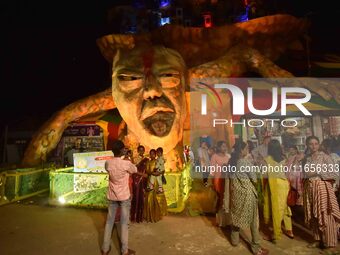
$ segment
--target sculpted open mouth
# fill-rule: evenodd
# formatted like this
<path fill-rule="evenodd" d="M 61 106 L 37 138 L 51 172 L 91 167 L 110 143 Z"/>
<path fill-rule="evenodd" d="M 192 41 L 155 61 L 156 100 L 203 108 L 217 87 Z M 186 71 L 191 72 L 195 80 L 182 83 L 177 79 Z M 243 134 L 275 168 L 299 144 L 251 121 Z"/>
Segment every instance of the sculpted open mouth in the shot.
<path fill-rule="evenodd" d="M 152 115 L 142 119 L 142 121 L 146 129 L 152 134 L 156 136 L 162 137 L 167 135 L 170 131 L 173 124 L 175 118 L 175 114 L 174 111 L 157 111 Z"/>

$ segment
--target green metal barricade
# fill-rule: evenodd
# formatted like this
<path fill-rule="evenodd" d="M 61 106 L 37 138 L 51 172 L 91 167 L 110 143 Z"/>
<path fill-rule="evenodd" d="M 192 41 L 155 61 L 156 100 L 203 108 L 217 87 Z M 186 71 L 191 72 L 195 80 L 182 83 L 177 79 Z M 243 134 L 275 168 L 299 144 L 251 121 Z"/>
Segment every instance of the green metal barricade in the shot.
<path fill-rule="evenodd" d="M 27 168 L 25 169 L 8 170 L 0 173 L 0 205 L 6 204 L 31 197 L 49 190 L 49 176 L 50 168 L 44 169 Z"/>

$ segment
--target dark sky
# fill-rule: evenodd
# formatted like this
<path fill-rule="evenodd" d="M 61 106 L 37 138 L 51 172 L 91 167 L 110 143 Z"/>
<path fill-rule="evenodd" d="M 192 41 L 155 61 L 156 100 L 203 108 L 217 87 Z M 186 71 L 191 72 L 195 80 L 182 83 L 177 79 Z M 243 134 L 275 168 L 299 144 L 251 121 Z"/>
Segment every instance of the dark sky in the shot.
<path fill-rule="evenodd" d="M 66 4 L 56 1 L 45 1 L 43 5 L 41 1 L 26 1 L 8 0 L 7 4 L 1 3 L 1 47 L 0 51 L 1 61 L 1 94 L 0 101 L 2 112 L 1 122 L 12 124 L 23 118 L 45 119 L 58 109 L 73 101 L 100 91 L 109 86 L 109 66 L 101 55 L 96 45 L 96 39 L 102 35 L 107 34 L 109 30 L 106 26 L 106 9 L 109 5 L 103 1 L 94 1 L 90 4 L 85 2 L 81 5 L 71 4 L 75 1 L 70 1 Z"/>
<path fill-rule="evenodd" d="M 0 77 L 1 91 L 0 95 L 1 117 L 1 127 L 5 124 L 15 126 L 24 119 L 27 123 L 33 120 L 41 121 L 47 119 L 52 113 L 71 102 L 100 91 L 110 86 L 110 74 L 109 65 L 101 55 L 95 41 L 101 36 L 111 32 L 116 28 L 108 27 L 106 20 L 106 11 L 109 7 L 124 1 L 111 0 L 89 1 L 43 1 L 3 0 L 0 4 L 0 26 L 1 30 L 0 49 L 1 73 Z M 322 10 L 322 16 L 314 25 L 318 31 L 323 31 L 323 35 L 317 36 L 322 43 L 336 49 L 336 41 L 330 38 L 340 32 L 338 19 L 340 15 L 334 15 L 334 7 L 328 2 L 323 1 L 320 5 Z M 306 12 L 311 8 L 317 11 L 318 5 L 308 6 L 313 1 L 303 1 L 307 4 L 295 7 L 301 13 Z M 325 38 L 324 35 L 331 35 Z"/>

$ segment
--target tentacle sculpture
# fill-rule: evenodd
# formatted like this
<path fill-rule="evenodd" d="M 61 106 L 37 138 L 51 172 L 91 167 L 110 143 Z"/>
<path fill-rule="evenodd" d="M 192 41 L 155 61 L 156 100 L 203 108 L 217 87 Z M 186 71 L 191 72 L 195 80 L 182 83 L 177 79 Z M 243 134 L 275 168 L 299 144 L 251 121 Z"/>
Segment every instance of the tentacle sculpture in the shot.
<path fill-rule="evenodd" d="M 32 139 L 27 149 L 26 149 L 22 163 L 26 166 L 33 166 L 45 161 L 48 153 L 55 148 L 61 137 L 63 132 L 70 123 L 84 116 L 91 114 L 109 110 L 115 108 L 115 105 L 112 98 L 112 91 L 110 87 L 107 90 L 72 103 L 56 113 L 38 130 Z"/>

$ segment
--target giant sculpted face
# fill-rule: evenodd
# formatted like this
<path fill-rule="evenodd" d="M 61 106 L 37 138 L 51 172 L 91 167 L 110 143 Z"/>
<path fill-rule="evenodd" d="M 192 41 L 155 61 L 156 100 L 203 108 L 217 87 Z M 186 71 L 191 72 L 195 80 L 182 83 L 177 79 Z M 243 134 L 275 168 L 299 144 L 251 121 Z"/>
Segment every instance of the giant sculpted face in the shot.
<path fill-rule="evenodd" d="M 185 116 L 187 112 L 186 99 L 190 100 L 190 95 L 184 93 L 185 76 L 188 72 L 188 80 L 195 78 L 214 78 L 244 77 L 247 71 L 255 72 L 264 77 L 292 78 L 292 74 L 280 68 L 272 62 L 293 42 L 306 30 L 307 26 L 305 20 L 286 15 L 274 15 L 251 20 L 247 22 L 210 28 L 184 27 L 173 25 L 164 26 L 144 35 L 130 35 L 111 34 L 98 39 L 97 43 L 104 57 L 113 65 L 112 88 L 79 100 L 68 105 L 53 115 L 35 134 L 26 150 L 23 162 L 24 166 L 33 166 L 45 161 L 49 152 L 56 147 L 68 125 L 76 120 L 82 121 L 88 117 L 100 116 L 104 113 L 117 107 L 126 124 L 128 133 L 122 132 L 120 137 L 129 142 L 128 147 L 137 148 L 138 144 L 144 145 L 147 150 L 151 148 L 163 147 L 167 162 L 172 158 L 174 165 L 182 154 L 180 146 L 176 147 L 182 139 Z M 329 100 L 333 97 L 340 103 L 340 94 L 338 86 L 321 86 L 318 82 L 294 86 L 305 87 Z M 187 73 L 184 61 L 188 67 Z M 160 44 L 166 47 L 155 46 Z"/>
<path fill-rule="evenodd" d="M 186 69 L 185 64 L 182 58 L 176 51 L 160 46 L 147 47 L 138 47 L 128 51 L 118 50 L 113 60 L 112 89 L 112 93 L 113 99 L 122 117 L 127 124 L 128 134 L 133 135 L 136 140 L 141 144 L 151 148 L 163 147 L 165 154 L 170 151 L 181 141 L 183 134 L 183 125 L 186 115 L 185 84 L 185 75 Z"/>

